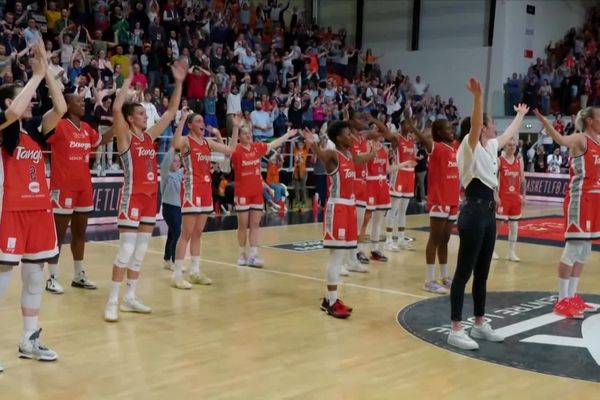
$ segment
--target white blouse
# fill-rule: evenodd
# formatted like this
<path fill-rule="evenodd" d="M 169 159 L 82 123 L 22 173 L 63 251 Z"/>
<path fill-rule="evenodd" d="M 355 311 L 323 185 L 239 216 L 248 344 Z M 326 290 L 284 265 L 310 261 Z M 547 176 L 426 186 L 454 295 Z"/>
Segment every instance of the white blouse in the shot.
<path fill-rule="evenodd" d="M 498 180 L 497 176 L 498 166 L 498 142 L 495 138 L 488 141 L 485 148 L 479 141 L 473 151 L 468 143 L 468 134 L 462 141 L 458 150 L 457 159 L 459 168 L 459 172 L 462 186 L 466 188 L 473 179 L 477 178 L 483 183 L 494 191 L 498 186 Z"/>

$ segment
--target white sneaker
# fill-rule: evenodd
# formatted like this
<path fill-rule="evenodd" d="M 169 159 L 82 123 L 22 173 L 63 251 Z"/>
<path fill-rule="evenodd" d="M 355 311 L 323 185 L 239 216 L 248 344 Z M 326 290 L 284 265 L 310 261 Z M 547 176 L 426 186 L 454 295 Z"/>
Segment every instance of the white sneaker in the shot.
<path fill-rule="evenodd" d="M 64 290 L 60 283 L 58 281 L 56 277 L 52 276 L 50 276 L 48 280 L 46 282 L 46 291 L 47 291 L 54 294 L 63 294 Z"/>
<path fill-rule="evenodd" d="M 363 273 L 367 273 L 369 272 L 368 267 L 358 263 L 352 263 L 347 266 L 347 271 L 354 272 Z"/>
<path fill-rule="evenodd" d="M 110 164 L 110 169 L 114 171 L 120 171 L 121 169 L 118 163 L 116 163 L 111 165 Z"/>
<path fill-rule="evenodd" d="M 151 308 L 143 304 L 139 299 L 135 298 L 123 298 L 123 302 L 120 306 L 120 310 L 124 312 L 142 313 L 144 314 L 151 313 Z"/>
<path fill-rule="evenodd" d="M 171 281 L 170 286 L 177 289 L 188 290 L 192 288 L 192 284 L 183 278 L 172 278 Z"/>
<path fill-rule="evenodd" d="M 171 271 L 175 270 L 174 269 L 174 265 L 172 261 L 168 260 L 164 260 L 163 269 Z"/>
<path fill-rule="evenodd" d="M 414 247 L 411 241 L 404 239 L 406 240 L 399 240 L 396 245 L 399 248 L 402 250 L 407 250 L 411 251 L 414 250 Z"/>
<path fill-rule="evenodd" d="M 237 265 L 240 266 L 245 266 L 247 263 L 247 259 L 245 254 L 240 254 L 240 255 L 237 261 Z"/>
<path fill-rule="evenodd" d="M 104 320 L 108 322 L 117 322 L 119 318 L 118 307 L 118 303 L 114 302 L 108 302 L 105 308 L 104 316 Z"/>
<path fill-rule="evenodd" d="M 199 274 L 191 274 L 190 277 L 190 282 L 193 284 L 206 285 L 210 285 L 212 284 L 212 280 L 202 273 L 197 273 Z"/>
<path fill-rule="evenodd" d="M 0 373 L 4 371 L 4 368 L 2 363 L 0 361 Z"/>
<path fill-rule="evenodd" d="M 423 289 L 426 291 L 437 294 L 447 294 L 449 290 L 435 281 L 430 281 L 424 283 Z"/>
<path fill-rule="evenodd" d="M 397 252 L 401 249 L 392 241 L 386 241 L 384 245 L 384 250 L 386 251 Z"/>
<path fill-rule="evenodd" d="M 41 333 L 41 329 L 39 329 L 31 335 L 28 340 L 22 341 L 19 346 L 19 358 L 33 359 L 43 361 L 54 361 L 58 359 L 57 353 L 43 345 L 39 340 L 39 337 Z"/>
<path fill-rule="evenodd" d="M 74 277 L 71 283 L 72 288 L 73 287 L 91 290 L 93 290 L 97 289 L 97 285 L 92 281 L 88 279 L 85 273 L 85 271 L 82 271 Z"/>
<path fill-rule="evenodd" d="M 507 261 L 508 260 L 512 262 L 519 262 L 521 261 L 519 257 L 514 253 L 510 253 L 507 257 Z"/>
<path fill-rule="evenodd" d="M 472 337 L 477 339 L 481 339 L 493 342 L 503 342 L 505 338 L 494 331 L 489 323 L 485 323 L 481 326 L 473 325 L 470 332 Z"/>
<path fill-rule="evenodd" d="M 456 331 L 452 330 L 451 331 L 448 336 L 447 342 L 448 344 L 464 350 L 475 350 L 479 349 L 478 343 L 471 339 L 467 333 L 462 328 L 460 331 Z"/>
<path fill-rule="evenodd" d="M 349 276 L 349 272 L 346 268 L 345 266 L 341 266 L 340 273 L 341 276 Z"/>
<path fill-rule="evenodd" d="M 494 251 L 492 256 L 492 260 L 499 260 L 499 258 L 498 254 Z"/>
<path fill-rule="evenodd" d="M 257 255 L 255 256 L 248 257 L 247 262 L 247 264 L 246 264 L 248 267 L 261 268 L 264 266 L 264 263 L 262 259 Z"/>

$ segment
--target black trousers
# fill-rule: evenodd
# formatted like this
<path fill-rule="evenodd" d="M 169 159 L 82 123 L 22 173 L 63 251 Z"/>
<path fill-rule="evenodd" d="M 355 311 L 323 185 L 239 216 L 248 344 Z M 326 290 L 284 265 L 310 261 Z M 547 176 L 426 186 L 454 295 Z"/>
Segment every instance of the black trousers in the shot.
<path fill-rule="evenodd" d="M 164 261 L 170 260 L 174 262 L 175 260 L 175 256 L 176 246 L 181 233 L 182 219 L 181 207 L 179 207 L 163 203 L 162 206 L 162 213 L 168 228 L 167 240 L 165 245 L 164 256 Z"/>
<path fill-rule="evenodd" d="M 461 321 L 464 298 L 465 287 L 472 274 L 474 275 L 472 290 L 474 305 L 474 316 L 481 316 L 485 315 L 486 285 L 495 244 L 496 236 L 495 203 L 477 199 L 467 199 L 463 204 L 457 224 L 460 240 L 457 265 L 450 292 L 451 308 L 451 321 Z"/>

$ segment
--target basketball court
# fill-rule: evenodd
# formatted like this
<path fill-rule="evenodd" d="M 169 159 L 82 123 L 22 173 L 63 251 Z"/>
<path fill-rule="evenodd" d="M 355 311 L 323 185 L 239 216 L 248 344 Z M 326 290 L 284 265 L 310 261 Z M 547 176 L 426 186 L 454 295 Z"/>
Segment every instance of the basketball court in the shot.
<path fill-rule="evenodd" d="M 356 310 L 348 320 L 331 319 L 318 309 L 323 292 L 327 251 L 320 249 L 322 224 L 310 213 L 289 216 L 289 225 L 276 214 L 269 214 L 261 239 L 265 269 L 236 267 L 237 241 L 233 229 L 234 216 L 215 218 L 204 237 L 202 266 L 205 273 L 215 281 L 212 286 L 196 286 L 187 292 L 169 287 L 170 272 L 162 269 L 163 235 L 152 238 L 139 287 L 139 297 L 154 309 L 152 315 L 121 314 L 120 323 L 105 323 L 102 316 L 110 282 L 110 272 L 117 245 L 111 226 L 90 228 L 86 253 L 86 273 L 99 284 L 99 291 L 84 291 L 66 287 L 64 296 L 45 293 L 41 319 L 44 340 L 61 355 L 57 364 L 17 359 L 16 348 L 21 322 L 19 311 L 20 276 L 16 268 L 8 294 L 0 306 L 2 322 L 0 355 L 6 370 L 0 377 L 2 399 L 289 399 L 496 398 L 546 399 L 551 392 L 556 397 L 594 398 L 598 394 L 600 375 L 598 340 L 600 324 L 592 313 L 583 321 L 552 319 L 552 301 L 557 287 L 556 268 L 562 249 L 556 246 L 555 238 L 542 232 L 535 241 L 525 235 L 517 248 L 522 263 L 494 261 L 487 287 L 490 292 L 487 309 L 493 325 L 510 334 L 504 344 L 483 343 L 479 352 L 450 351 L 444 344 L 449 320 L 448 296 L 436 296 L 422 290 L 428 218 L 425 214 L 408 216 L 408 236 L 415 238 L 415 251 L 388 253 L 389 263 L 371 263 L 369 274 L 353 274 L 343 279 L 340 296 Z M 580 285 L 581 293 L 598 293 L 600 289 L 599 255 L 593 252 Z M 559 206 L 529 205 L 523 224 L 543 227 L 547 216 L 561 215 Z M 71 273 L 70 253 L 67 247 L 61 260 L 61 280 L 67 283 Z M 458 237 L 453 235 L 449 248 L 452 270 L 455 265 Z M 501 257 L 506 251 L 507 241 L 501 240 L 497 249 Z M 583 296 L 593 302 L 600 302 L 600 296 Z M 473 303 L 466 295 L 466 313 Z"/>

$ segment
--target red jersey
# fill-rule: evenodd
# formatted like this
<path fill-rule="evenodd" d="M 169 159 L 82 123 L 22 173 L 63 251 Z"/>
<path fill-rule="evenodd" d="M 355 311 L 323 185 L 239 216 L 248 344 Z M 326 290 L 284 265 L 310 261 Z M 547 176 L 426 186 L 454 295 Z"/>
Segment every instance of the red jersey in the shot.
<path fill-rule="evenodd" d="M 262 142 L 255 142 L 251 144 L 250 149 L 246 149 L 240 144 L 237 145 L 231 156 L 231 160 L 235 175 L 235 191 L 236 195 L 250 196 L 263 194 L 263 182 L 261 172 L 261 158 L 267 153 L 269 149 L 267 144 Z"/>
<path fill-rule="evenodd" d="M 354 181 L 356 178 L 356 174 L 355 165 L 350 154 L 347 156 L 338 150 L 336 150 L 338 162 L 338 165 L 334 172 L 328 175 L 329 196 L 330 196 L 328 201 L 333 201 L 341 199 L 355 201 L 354 186 Z"/>
<path fill-rule="evenodd" d="M 457 164 L 456 149 L 450 145 L 442 142 L 433 142 L 433 148 L 429 155 L 428 180 L 428 203 L 432 205 L 457 206 L 459 203 L 459 190 L 460 186 L 458 165 Z"/>
<path fill-rule="evenodd" d="M 368 143 L 366 139 L 361 137 L 359 141 L 356 137 L 350 150 L 352 154 L 357 155 L 363 154 L 369 152 Z M 355 165 L 356 178 L 360 180 L 366 180 L 367 174 L 367 167 L 365 163 L 359 165 Z"/>
<path fill-rule="evenodd" d="M 395 163 L 400 163 L 408 161 L 412 161 L 416 162 L 416 148 L 414 140 L 410 137 L 403 138 L 400 134 L 399 139 L 398 147 L 394 150 L 393 155 Z M 408 167 L 402 170 L 409 171 L 414 171 L 414 167 L 408 169 Z"/>
<path fill-rule="evenodd" d="M 375 157 L 371 160 L 367 162 L 367 180 L 386 180 L 387 178 L 388 154 L 386 148 L 382 145 L 376 152 Z"/>
<path fill-rule="evenodd" d="M 211 181 L 211 150 L 206 139 L 196 139 L 191 136 L 188 136 L 190 151 L 181 158 L 185 169 L 184 182 L 185 187 L 190 189 L 199 184 L 205 183 L 210 185 Z"/>
<path fill-rule="evenodd" d="M 124 152 L 120 156 L 124 172 L 124 181 L 123 192 L 129 195 L 138 194 L 145 194 L 150 195 L 154 194 L 158 191 L 157 178 L 157 163 L 156 152 L 154 148 L 152 139 L 148 133 L 144 132 L 142 139 L 138 138 L 135 134 L 131 134 L 131 142 L 129 148 Z"/>
<path fill-rule="evenodd" d="M 499 194 L 501 197 L 512 196 L 520 196 L 521 178 L 521 159 L 515 155 L 511 164 L 504 156 L 499 156 Z"/>
<path fill-rule="evenodd" d="M 49 137 L 47 141 L 51 146 L 52 153 L 51 162 L 51 174 L 50 187 L 54 189 L 73 190 L 81 190 L 91 188 L 91 178 L 89 166 L 89 157 L 92 149 L 98 146 L 101 141 L 101 137 L 97 131 L 84 122 L 80 122 L 79 129 L 71 120 L 64 118 L 57 123 L 54 134 Z"/>
<path fill-rule="evenodd" d="M 19 144 L 11 156 L 3 146 L 0 152 L 0 184 L 1 210 L 6 211 L 45 210 L 52 208 L 46 178 L 45 162 L 41 148 L 26 132 L 21 131 L 19 135 Z"/>
<path fill-rule="evenodd" d="M 583 155 L 576 157 L 571 157 L 569 170 L 570 176 L 569 191 L 569 195 L 574 198 L 589 193 L 600 193 L 600 144 L 596 143 L 593 139 L 586 135 L 586 150 Z"/>

